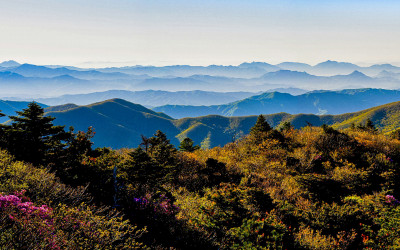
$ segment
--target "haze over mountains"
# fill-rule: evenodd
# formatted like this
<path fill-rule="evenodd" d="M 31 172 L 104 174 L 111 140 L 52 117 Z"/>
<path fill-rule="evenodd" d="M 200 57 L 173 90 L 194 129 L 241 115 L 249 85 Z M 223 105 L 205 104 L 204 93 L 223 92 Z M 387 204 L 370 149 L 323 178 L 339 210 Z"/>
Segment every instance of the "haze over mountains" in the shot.
<path fill-rule="evenodd" d="M 195 90 L 225 92 L 257 92 L 280 88 L 293 88 L 310 90 L 356 88 L 363 88 L 370 87 L 377 88 L 398 89 L 400 85 L 400 68 L 389 64 L 374 65 L 369 67 L 362 67 L 354 64 L 328 61 L 312 66 L 307 64 L 287 62 L 276 65 L 260 62 L 245 63 L 235 66 L 223 66 L 219 65 L 199 66 L 180 65 L 159 67 L 153 66 L 134 66 L 105 68 L 87 69 L 65 66 L 41 66 L 30 64 L 20 64 L 14 61 L 8 61 L 0 64 L 0 85 L 2 89 L 1 97 L 21 97 L 25 98 L 54 97 L 69 94 L 78 94 L 118 90 L 140 91 L 146 90 L 181 91 L 191 91 Z"/>
<path fill-rule="evenodd" d="M 173 92 L 154 90 L 135 91 L 119 90 L 109 90 L 109 91 L 90 93 L 86 94 L 66 95 L 50 98 L 35 98 L 36 101 L 50 105 L 59 105 L 67 103 L 72 103 L 80 105 L 87 105 L 96 102 L 100 102 L 108 99 L 119 98 L 149 107 L 160 106 L 168 104 L 187 105 L 202 105 L 223 104 L 246 98 L 254 95 L 257 93 L 249 92 L 219 92 L 201 91 L 197 90 L 193 91 L 179 91 Z M 291 90 L 295 92 L 297 90 L 293 89 Z M 287 91 L 291 91 L 289 88 Z"/>
<path fill-rule="evenodd" d="M 15 111 L 25 108 L 30 100 L 34 100 L 44 107 L 49 115 L 56 117 L 55 123 L 61 125 L 74 126 L 76 130 L 85 130 L 91 125 L 98 131 L 94 139 L 95 146 L 106 146 L 115 148 L 135 147 L 140 143 L 141 135 L 150 136 L 157 130 L 161 130 L 167 134 L 175 145 L 187 136 L 204 147 L 223 145 L 248 132 L 259 114 L 265 114 L 269 123 L 273 126 L 278 126 L 285 121 L 291 121 L 296 128 L 304 126 L 308 123 L 318 126 L 324 123 L 340 127 L 348 127 L 351 121 L 363 121 L 368 117 L 377 122 L 378 127 L 386 131 L 399 127 L 396 121 L 389 117 L 397 117 L 400 98 L 400 68 L 389 64 L 373 65 L 369 67 L 362 67 L 354 64 L 331 61 L 327 61 L 313 66 L 302 63 L 287 62 L 275 65 L 262 62 L 243 63 L 236 66 L 223 66 L 217 65 L 201 66 L 178 65 L 161 67 L 151 66 L 134 66 L 90 69 L 58 65 L 43 66 L 6 61 L 0 64 L 0 72 L 1 100 L 13 100 L 0 102 L 0 109 L 7 115 L 15 115 Z M 3 117 L 0 121 L 4 122 L 9 118 Z"/>
<path fill-rule="evenodd" d="M 276 92 L 268 93 L 264 93 L 231 103 L 221 105 L 201 106 L 177 105 L 168 105 L 157 107 L 153 109 L 158 112 L 162 112 L 174 118 L 193 117 L 215 114 L 215 115 L 232 116 L 243 116 L 284 112 L 295 114 L 303 113 L 310 114 L 339 114 L 358 111 L 364 109 L 400 100 L 400 91 L 396 90 L 372 89 L 347 89 L 339 91 L 315 91 L 295 96 L 285 93 Z"/>

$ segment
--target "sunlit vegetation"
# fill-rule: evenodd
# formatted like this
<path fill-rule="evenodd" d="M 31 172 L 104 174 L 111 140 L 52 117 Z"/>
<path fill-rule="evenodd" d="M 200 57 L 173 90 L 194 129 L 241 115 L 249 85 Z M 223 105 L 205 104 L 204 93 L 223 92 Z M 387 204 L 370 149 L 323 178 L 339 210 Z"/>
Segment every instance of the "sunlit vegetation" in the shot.
<path fill-rule="evenodd" d="M 287 121 L 277 130 L 271 127 L 260 115 L 249 134 L 223 147 L 202 149 L 190 139 L 183 139 L 177 150 L 162 131 L 156 131 L 153 137 L 142 137 L 142 143 L 135 149 L 112 150 L 105 148 L 92 149 L 91 139 L 95 132 L 90 128 L 85 132 L 64 131 L 63 127 L 53 126 L 51 118 L 43 116 L 43 109 L 33 103 L 13 119 L 13 124 L 1 126 L 0 177 L 0 247 L 10 249 L 32 248 L 59 249 L 130 249 L 134 248 L 185 249 L 400 249 L 400 177 L 400 144 L 398 131 L 388 134 L 379 133 L 370 119 L 341 131 L 326 125 L 319 127 L 308 126 L 297 130 Z"/>

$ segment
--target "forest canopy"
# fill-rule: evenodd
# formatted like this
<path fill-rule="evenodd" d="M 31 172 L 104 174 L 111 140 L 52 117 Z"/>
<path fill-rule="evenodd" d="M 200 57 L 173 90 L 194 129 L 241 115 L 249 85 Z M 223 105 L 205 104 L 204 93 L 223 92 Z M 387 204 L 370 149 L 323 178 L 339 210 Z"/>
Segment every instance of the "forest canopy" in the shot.
<path fill-rule="evenodd" d="M 142 142 L 137 148 L 116 150 L 108 148 L 92 148 L 91 138 L 95 135 L 95 128 L 76 132 L 72 129 L 53 125 L 53 118 L 44 115 L 43 108 L 32 102 L 28 108 L 11 117 L 11 123 L 0 126 L 0 247 L 9 249 L 36 248 L 74 249 L 78 248 L 115 249 L 149 248 L 168 249 L 328 249 L 391 249 L 400 247 L 400 208 L 399 203 L 400 139 L 398 130 L 389 135 L 378 132 L 371 121 L 342 130 L 337 130 L 326 125 L 319 127 L 309 126 L 296 130 L 288 122 L 278 130 L 271 127 L 261 115 L 247 136 L 221 147 L 202 149 L 189 138 L 183 138 L 179 149 L 175 148 L 163 132 L 157 130 L 152 137 L 142 137 Z"/>

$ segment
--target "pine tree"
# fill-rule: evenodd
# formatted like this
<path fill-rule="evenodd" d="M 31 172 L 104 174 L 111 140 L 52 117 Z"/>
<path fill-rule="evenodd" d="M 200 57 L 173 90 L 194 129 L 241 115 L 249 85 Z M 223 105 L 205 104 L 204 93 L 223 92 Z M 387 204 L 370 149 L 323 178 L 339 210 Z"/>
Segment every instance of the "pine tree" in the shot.
<path fill-rule="evenodd" d="M 153 137 L 149 138 L 150 145 L 148 151 L 149 155 L 161 165 L 164 166 L 172 166 L 176 165 L 176 154 L 177 150 L 176 149 L 170 142 L 162 131 L 158 130 Z"/>
<path fill-rule="evenodd" d="M 257 119 L 256 123 L 250 130 L 250 134 L 256 136 L 260 135 L 260 134 L 268 132 L 272 129 L 268 123 L 265 119 L 263 115 L 259 115 Z"/>
<path fill-rule="evenodd" d="M 7 144 L 7 140 L 5 132 L 7 127 L 8 127 L 8 125 L 0 124 L 0 148 L 5 148 Z M 0 112 L 0 118 L 6 116 L 5 114 Z"/>
<path fill-rule="evenodd" d="M 148 142 L 148 148 L 146 153 L 140 146 L 130 154 L 131 160 L 125 164 L 124 169 L 127 175 L 127 179 L 131 186 L 135 186 L 136 193 L 142 195 L 146 192 L 156 193 L 156 192 L 164 190 L 162 185 L 171 181 L 175 176 L 178 163 L 176 155 L 177 151 L 167 138 L 163 132 L 157 131 L 153 137 L 147 138 Z"/>
<path fill-rule="evenodd" d="M 55 157 L 65 146 L 64 141 L 69 138 L 69 133 L 64 132 L 64 126 L 54 126 L 52 122 L 55 118 L 47 116 L 44 116 L 44 109 L 34 102 L 31 102 L 25 110 L 21 111 L 17 111 L 18 116 L 10 116 L 12 123 L 10 127 L 6 129 L 6 131 L 8 142 L 7 148 L 17 159 L 22 160 L 36 164 L 45 164 L 51 157 Z"/>
<path fill-rule="evenodd" d="M 180 144 L 179 148 L 181 151 L 192 152 L 196 150 L 200 149 L 200 146 L 196 145 L 195 147 L 194 144 L 193 140 L 189 138 L 185 138 Z"/>
<path fill-rule="evenodd" d="M 134 189 L 135 195 L 143 195 L 150 191 L 158 190 L 165 182 L 164 180 L 165 174 L 164 168 L 161 166 L 140 147 L 139 147 L 129 154 L 131 158 L 124 167 L 124 171 L 126 172 L 127 184 L 132 186 Z"/>

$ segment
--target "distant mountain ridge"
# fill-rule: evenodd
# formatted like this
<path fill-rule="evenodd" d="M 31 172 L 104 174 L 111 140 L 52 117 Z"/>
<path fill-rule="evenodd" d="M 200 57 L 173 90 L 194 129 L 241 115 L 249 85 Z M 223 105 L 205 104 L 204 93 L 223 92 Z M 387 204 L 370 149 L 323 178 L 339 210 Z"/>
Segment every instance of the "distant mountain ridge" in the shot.
<path fill-rule="evenodd" d="M 0 64 L 0 86 L 2 86 L 2 97 L 10 97 L 25 96 L 31 98 L 37 98 L 41 96 L 53 97 L 68 94 L 77 94 L 115 90 L 141 91 L 146 90 L 179 91 L 192 91 L 196 90 L 220 92 L 240 92 L 253 92 L 268 91 L 272 89 L 293 88 L 309 90 L 324 89 L 366 88 L 377 87 L 391 89 L 400 89 L 400 84 L 400 68 L 389 64 L 375 65 L 368 67 L 362 67 L 354 64 L 331 61 L 327 61 L 313 66 L 302 63 L 283 63 L 276 65 L 260 62 L 243 63 L 237 66 L 225 66 L 219 65 L 201 66 L 177 65 L 160 67 L 152 66 L 134 66 L 107 68 L 88 69 L 66 66 L 42 66 L 30 64 L 22 64 L 12 61 L 8 61 Z"/>
<path fill-rule="evenodd" d="M 100 102 L 108 99 L 119 98 L 146 106 L 152 107 L 169 104 L 195 105 L 216 104 L 222 104 L 246 98 L 254 95 L 257 93 L 247 92 L 224 92 L 226 93 L 203 91 L 198 90 L 192 91 L 181 91 L 173 92 L 152 90 L 138 91 L 116 90 L 111 90 L 107 91 L 84 94 L 67 95 L 51 98 L 37 98 L 36 101 L 44 103 L 48 105 L 58 105 L 66 103 L 72 103 L 80 105 L 86 105 L 91 103 Z"/>
<path fill-rule="evenodd" d="M 293 114 L 305 113 L 316 114 L 338 114 L 352 112 L 373 107 L 391 102 L 400 101 L 400 90 L 370 89 L 348 89 L 339 91 L 316 91 L 294 96 L 289 94 L 276 92 L 270 93 L 265 93 L 227 104 L 222 105 L 200 106 L 167 105 L 154 108 L 155 111 L 165 113 L 175 118 L 192 117 L 210 115 L 237 116 L 242 116 L 262 114 L 269 114 L 281 112 L 285 112 Z"/>

